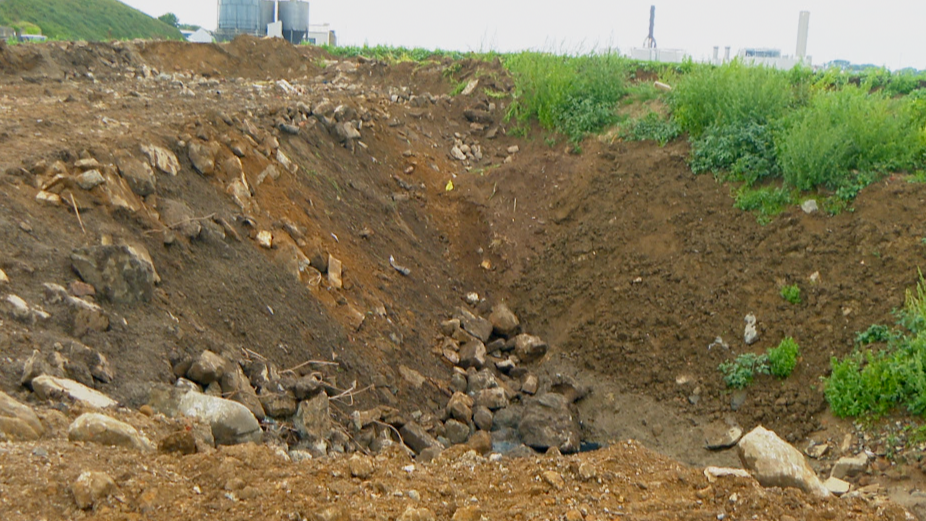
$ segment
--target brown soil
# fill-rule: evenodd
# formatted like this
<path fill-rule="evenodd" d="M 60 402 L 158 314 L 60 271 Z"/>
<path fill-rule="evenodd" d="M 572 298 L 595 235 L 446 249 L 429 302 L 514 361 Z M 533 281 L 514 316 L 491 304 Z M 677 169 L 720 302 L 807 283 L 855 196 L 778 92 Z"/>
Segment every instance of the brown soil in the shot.
<path fill-rule="evenodd" d="M 148 42 L 0 47 L 0 266 L 11 279 L 8 291 L 40 305 L 45 281 L 66 285 L 77 279 L 67 258 L 72 249 L 109 239 L 145 245 L 162 279 L 152 302 L 122 307 L 105 303 L 112 329 L 78 339 L 109 358 L 117 379 L 98 388 L 134 410 L 146 403 L 149 386 L 175 380 L 168 360 L 172 353 L 211 350 L 236 359 L 266 358 L 284 370 L 315 360 L 297 371 L 319 371 L 333 390 L 356 390 L 331 403 L 336 420 L 381 403 L 437 416 L 446 404 L 450 369 L 435 352 L 440 324 L 471 290 L 492 303 L 507 299 L 528 330 L 548 340 L 553 352 L 532 371 L 568 375 L 593 389 L 579 405 L 586 439 L 612 445 L 605 450 L 567 458 L 543 457 L 489 462 L 451 452 L 409 474 L 401 468 L 413 462 L 399 453 L 377 460 L 373 480 L 351 479 L 344 458 L 297 464 L 276 460 L 270 447 L 238 447 L 181 458 L 70 444 L 60 430 L 37 443 L 0 446 L 1 509 L 24 518 L 79 518 L 67 486 L 84 470 L 106 470 L 116 479 L 122 494 L 94 512 L 103 518 L 309 518 L 333 506 L 346 514 L 319 519 L 395 519 L 411 504 L 407 491 L 418 490 L 422 505 L 447 520 L 462 506 L 478 506 L 487 517 L 558 518 L 575 509 L 589 519 L 718 519 L 783 519 L 897 518 L 904 513 L 879 499 L 815 501 L 793 490 L 759 489 L 746 480 L 724 480 L 709 486 L 697 465 L 739 465 L 732 452 L 709 453 L 703 449 L 703 430 L 721 421 L 771 428 L 797 445 L 809 437 L 840 440 L 853 426 L 827 417 L 820 383 L 831 358 L 851 352 L 855 332 L 873 323 L 889 323 L 923 260 L 926 228 L 919 214 L 926 188 L 894 177 L 863 192 L 850 212 L 833 217 L 790 210 L 765 227 L 733 207 L 728 188 L 686 168 L 687 145 L 587 141 L 579 155 L 544 144 L 540 130 L 524 141 L 505 135 L 505 101 L 484 95 L 512 89 L 500 63 L 385 63 L 361 59 L 326 64 L 320 51 L 242 37 L 226 46 Z M 39 205 L 35 199 L 50 164 L 90 156 L 109 164 L 115 152 L 150 144 L 166 147 L 178 155 L 183 169 L 177 177 L 158 174 L 157 193 L 143 199 L 136 213 L 114 210 L 97 191 L 68 190 L 78 208 Z M 50 309 L 52 320 L 36 326 L 0 320 L 0 388 L 31 404 L 38 401 L 19 384 L 22 363 L 33 351 L 54 352 L 73 339 L 65 316 Z M 745 404 L 733 412 L 716 365 L 742 352 L 763 350 L 792 335 L 804 350 L 795 374 L 783 382 L 763 377 L 750 387 Z M 224 188 L 234 179 L 222 162 L 231 143 L 249 143 L 248 122 L 274 137 L 299 170 L 256 186 L 255 177 L 270 163 L 263 154 L 250 153 L 240 160 L 254 194 L 249 211 L 238 208 Z M 278 131 L 277 124 L 301 101 L 314 105 L 324 97 L 366 113 L 360 146 L 342 147 L 319 125 L 305 124 L 296 137 Z M 157 201 L 164 198 L 185 201 L 201 219 L 223 218 L 241 238 L 178 239 L 158 220 Z M 328 252 L 345 265 L 343 290 L 294 278 L 289 257 L 294 248 L 308 257 Z M 181 143 L 193 140 L 224 145 L 214 176 L 194 172 Z M 440 95 L 477 76 L 481 86 L 471 97 L 438 98 L 421 107 L 391 101 L 393 96 Z M 466 170 L 449 155 L 455 136 L 480 143 L 485 158 Z M 913 467 L 902 478 L 878 472 L 869 479 L 908 493 L 919 487 L 921 472 Z M 166 420 L 123 413 L 154 440 L 176 426 Z M 463 111 L 496 104 L 487 128 L 470 125 Z M 750 312 L 758 317 L 760 342 L 743 345 L 743 317 Z M 798 283 L 804 303 L 790 306 L 778 295 L 781 284 Z M 276 246 L 265 251 L 252 240 L 259 230 L 272 230 Z M 555 490 L 539 476 L 548 469 L 561 474 L 567 486 Z M 399 374 L 403 364 L 426 377 L 418 388 Z M 632 437 L 682 463 L 624 441 Z M 289 95 L 273 82 L 282 78 L 300 90 Z M 580 479 L 581 464 L 592 465 L 597 478 Z M 390 267 L 390 257 L 412 271 L 407 277 Z M 730 347 L 707 347 L 720 335 Z M 157 69 L 150 79 L 138 78 L 146 67 Z M 157 80 L 157 73 L 184 75 Z"/>

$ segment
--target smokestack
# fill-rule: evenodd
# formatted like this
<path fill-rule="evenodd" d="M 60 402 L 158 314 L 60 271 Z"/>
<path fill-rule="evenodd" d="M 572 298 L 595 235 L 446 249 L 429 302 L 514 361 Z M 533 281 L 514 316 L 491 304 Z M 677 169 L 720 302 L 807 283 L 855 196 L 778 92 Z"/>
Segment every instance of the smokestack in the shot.
<path fill-rule="evenodd" d="M 719 46 L 714 46 L 713 49 L 713 63 L 716 64 L 719 62 Z"/>
<path fill-rule="evenodd" d="M 652 5 L 650 11 L 649 30 L 648 35 L 644 42 L 643 47 L 646 48 L 652 49 L 656 48 L 656 42 L 654 38 L 654 32 L 655 10 L 655 5 Z"/>
<path fill-rule="evenodd" d="M 806 57 L 807 51 L 807 45 L 810 11 L 801 11 L 799 17 L 799 22 L 797 44 L 796 54 L 798 58 L 802 60 Z"/>
<path fill-rule="evenodd" d="M 728 62 L 730 61 L 730 57 L 731 47 L 729 46 L 725 46 L 724 58 L 724 62 Z"/>

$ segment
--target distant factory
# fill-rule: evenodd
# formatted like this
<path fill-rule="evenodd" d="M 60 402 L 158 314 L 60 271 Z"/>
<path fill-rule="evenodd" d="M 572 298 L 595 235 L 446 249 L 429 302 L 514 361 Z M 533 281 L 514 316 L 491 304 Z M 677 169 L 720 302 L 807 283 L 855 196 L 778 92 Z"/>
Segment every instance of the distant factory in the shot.
<path fill-rule="evenodd" d="M 309 3 L 301 0 L 218 0 L 218 22 L 215 36 L 218 41 L 228 41 L 239 35 L 248 34 L 261 37 L 266 36 L 283 38 L 296 45 L 310 40 L 309 15 Z"/>

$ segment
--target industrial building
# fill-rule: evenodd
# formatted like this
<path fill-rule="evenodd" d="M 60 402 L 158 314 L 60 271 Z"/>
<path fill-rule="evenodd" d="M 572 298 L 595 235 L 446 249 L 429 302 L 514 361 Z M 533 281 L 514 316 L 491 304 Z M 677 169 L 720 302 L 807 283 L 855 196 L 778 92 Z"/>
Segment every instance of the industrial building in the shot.
<path fill-rule="evenodd" d="M 215 36 L 218 41 L 228 41 L 239 35 L 246 34 L 257 36 L 276 36 L 284 38 L 294 44 L 300 44 L 309 37 L 309 3 L 301 0 L 218 0 L 218 24 Z"/>

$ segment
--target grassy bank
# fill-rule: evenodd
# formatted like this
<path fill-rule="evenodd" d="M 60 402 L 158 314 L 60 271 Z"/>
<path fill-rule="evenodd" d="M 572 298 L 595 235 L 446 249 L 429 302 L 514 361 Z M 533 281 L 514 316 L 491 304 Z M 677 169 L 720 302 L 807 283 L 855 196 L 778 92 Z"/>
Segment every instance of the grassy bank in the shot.
<path fill-rule="evenodd" d="M 2 0 L 0 4 L 0 25 L 13 25 L 24 22 L 38 26 L 43 34 L 51 39 L 99 41 L 140 38 L 149 39 L 182 39 L 179 29 L 169 26 L 116 0 Z"/>

